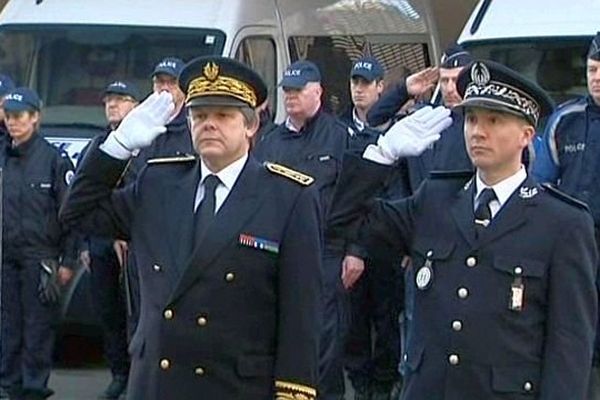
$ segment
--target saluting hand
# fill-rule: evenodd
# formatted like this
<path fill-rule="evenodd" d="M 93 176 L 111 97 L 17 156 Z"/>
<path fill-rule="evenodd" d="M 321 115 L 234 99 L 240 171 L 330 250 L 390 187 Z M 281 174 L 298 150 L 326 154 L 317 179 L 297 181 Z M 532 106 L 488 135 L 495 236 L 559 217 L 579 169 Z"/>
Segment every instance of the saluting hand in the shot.
<path fill-rule="evenodd" d="M 101 147 L 103 151 L 114 157 L 121 159 L 125 159 L 130 157 L 134 151 L 147 147 L 153 142 L 155 138 L 166 131 L 166 125 L 170 118 L 175 106 L 173 100 L 172 95 L 168 92 L 164 91 L 159 93 L 154 93 L 135 108 L 125 117 L 116 130 L 111 133 L 105 142 Z"/>
<path fill-rule="evenodd" d="M 383 164 L 392 164 L 401 157 L 417 156 L 424 152 L 428 147 L 440 138 L 441 132 L 450 126 L 452 122 L 450 115 L 450 110 L 442 106 L 434 108 L 430 106 L 426 106 L 395 123 L 384 135 L 379 137 L 376 145 L 369 145 L 363 154 L 364 158 Z"/>
<path fill-rule="evenodd" d="M 406 78 L 406 87 L 408 94 L 414 97 L 421 97 L 429 91 L 434 88 L 439 78 L 439 68 L 435 67 L 429 67 L 415 73 L 411 75 Z"/>

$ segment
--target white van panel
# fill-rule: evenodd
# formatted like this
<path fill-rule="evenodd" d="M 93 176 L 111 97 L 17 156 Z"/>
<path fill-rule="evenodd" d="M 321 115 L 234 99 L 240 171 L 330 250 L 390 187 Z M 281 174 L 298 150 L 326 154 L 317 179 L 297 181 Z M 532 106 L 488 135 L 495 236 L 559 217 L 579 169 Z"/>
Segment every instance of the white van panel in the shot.
<path fill-rule="evenodd" d="M 481 0 L 469 19 L 459 38 L 460 43 L 467 41 L 504 39 L 511 38 L 527 38 L 561 36 L 587 36 L 595 34 L 599 29 L 600 1 L 596 0 L 492 0 L 478 28 L 473 35 L 470 31 L 478 12 L 485 1 Z"/>

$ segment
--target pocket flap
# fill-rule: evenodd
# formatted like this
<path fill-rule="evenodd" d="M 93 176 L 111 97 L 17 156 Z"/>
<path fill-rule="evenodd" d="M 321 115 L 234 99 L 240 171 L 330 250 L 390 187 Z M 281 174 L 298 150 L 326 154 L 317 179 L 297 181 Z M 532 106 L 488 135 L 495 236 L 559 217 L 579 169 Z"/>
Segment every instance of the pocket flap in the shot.
<path fill-rule="evenodd" d="M 413 251 L 425 258 L 428 258 L 432 260 L 441 260 L 446 259 L 450 256 L 456 245 L 454 241 L 441 241 L 432 239 L 430 240 L 422 239 L 417 242 L 416 241 L 413 247 Z"/>
<path fill-rule="evenodd" d="M 237 368 L 238 374 L 242 377 L 273 376 L 274 374 L 274 357 L 266 355 L 245 355 L 239 357 L 237 363 Z"/>
<path fill-rule="evenodd" d="M 531 259 L 502 256 L 494 257 L 493 265 L 495 269 L 514 275 L 517 268 L 521 268 L 521 272 L 522 276 L 539 277 L 544 277 L 546 270 L 546 264 L 540 261 Z"/>
<path fill-rule="evenodd" d="M 513 365 L 512 366 L 492 367 L 492 389 L 497 392 L 502 393 L 510 393 L 533 394 L 538 392 L 540 380 L 540 365 Z"/>

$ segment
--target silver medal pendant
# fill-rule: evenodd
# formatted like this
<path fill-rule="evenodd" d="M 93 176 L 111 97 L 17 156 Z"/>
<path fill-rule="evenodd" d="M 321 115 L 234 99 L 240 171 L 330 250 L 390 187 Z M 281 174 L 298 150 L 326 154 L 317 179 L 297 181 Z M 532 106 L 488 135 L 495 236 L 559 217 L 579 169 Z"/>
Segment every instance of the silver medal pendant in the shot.
<path fill-rule="evenodd" d="M 429 288 L 432 282 L 433 278 L 433 271 L 432 264 L 430 260 L 426 260 L 425 264 L 421 267 L 417 273 L 415 280 L 418 290 L 425 290 Z"/>

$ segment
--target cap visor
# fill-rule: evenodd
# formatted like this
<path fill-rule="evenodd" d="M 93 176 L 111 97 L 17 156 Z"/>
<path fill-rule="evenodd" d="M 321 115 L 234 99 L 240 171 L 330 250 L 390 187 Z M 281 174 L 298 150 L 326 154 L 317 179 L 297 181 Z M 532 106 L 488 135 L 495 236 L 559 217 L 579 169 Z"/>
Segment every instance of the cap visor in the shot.
<path fill-rule="evenodd" d="M 370 82 L 374 81 L 377 78 L 373 76 L 373 75 L 366 72 L 356 71 L 358 72 L 354 72 L 351 74 L 351 78 L 358 77 L 360 77 Z"/>
<path fill-rule="evenodd" d="M 3 105 L 3 108 L 5 112 L 11 112 L 32 111 L 37 110 L 36 108 L 28 104 L 20 102 L 16 102 L 12 101 L 8 100 L 10 101 L 5 101 Z"/>
<path fill-rule="evenodd" d="M 307 83 L 309 82 L 304 79 L 300 78 L 296 78 L 288 77 L 281 80 L 278 86 L 284 88 L 300 89 L 304 88 Z"/>
<path fill-rule="evenodd" d="M 209 106 L 221 106 L 244 107 L 251 107 L 248 103 L 228 96 L 218 96 L 213 95 L 209 96 L 203 96 L 194 98 L 185 103 L 188 108 L 194 107 Z"/>
<path fill-rule="evenodd" d="M 151 75 L 152 78 L 156 76 L 157 75 L 162 74 L 170 76 L 176 78 L 178 78 L 178 76 L 173 70 L 169 69 L 168 69 L 158 68 L 160 69 L 156 69 Z"/>

